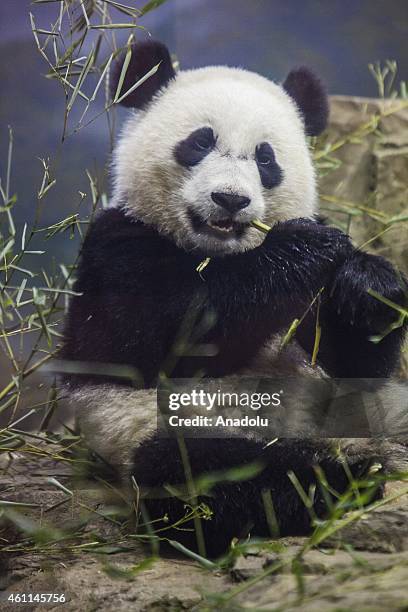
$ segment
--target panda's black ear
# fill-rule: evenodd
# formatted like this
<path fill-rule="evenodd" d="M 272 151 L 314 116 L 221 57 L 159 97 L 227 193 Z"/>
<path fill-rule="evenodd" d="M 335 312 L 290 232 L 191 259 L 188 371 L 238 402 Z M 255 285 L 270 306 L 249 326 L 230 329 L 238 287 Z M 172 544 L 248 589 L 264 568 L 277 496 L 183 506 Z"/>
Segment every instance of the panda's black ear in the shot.
<path fill-rule="evenodd" d="M 131 46 L 132 54 L 118 98 L 130 90 L 135 83 L 143 77 L 156 65 L 160 64 L 156 72 L 132 92 L 128 95 L 120 102 L 123 106 L 140 109 L 146 106 L 151 100 L 153 96 L 173 78 L 175 77 L 175 73 L 168 49 L 164 44 L 154 41 L 145 41 L 147 42 L 135 43 Z M 114 98 L 118 88 L 124 62 L 126 55 L 126 50 L 116 63 L 111 79 L 111 92 L 112 98 Z"/>
<path fill-rule="evenodd" d="M 307 135 L 311 136 L 315 136 L 319 134 L 326 128 L 329 115 L 329 105 L 327 92 L 325 87 L 319 78 L 309 69 L 305 67 L 300 67 L 290 72 L 283 84 L 283 88 L 294 100 L 303 116 Z"/>

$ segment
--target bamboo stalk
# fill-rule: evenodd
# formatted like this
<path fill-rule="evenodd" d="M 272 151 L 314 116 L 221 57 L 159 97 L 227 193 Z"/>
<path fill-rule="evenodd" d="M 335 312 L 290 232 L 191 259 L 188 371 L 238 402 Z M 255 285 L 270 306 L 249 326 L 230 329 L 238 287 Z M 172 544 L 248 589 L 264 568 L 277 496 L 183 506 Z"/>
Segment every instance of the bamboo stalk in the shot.
<path fill-rule="evenodd" d="M 257 219 L 255 219 L 250 222 L 251 225 L 260 231 L 266 234 L 270 231 L 271 227 Z M 208 257 L 205 259 L 197 266 L 196 270 L 200 275 L 206 267 L 207 267 L 211 260 L 211 259 L 212 258 Z"/>

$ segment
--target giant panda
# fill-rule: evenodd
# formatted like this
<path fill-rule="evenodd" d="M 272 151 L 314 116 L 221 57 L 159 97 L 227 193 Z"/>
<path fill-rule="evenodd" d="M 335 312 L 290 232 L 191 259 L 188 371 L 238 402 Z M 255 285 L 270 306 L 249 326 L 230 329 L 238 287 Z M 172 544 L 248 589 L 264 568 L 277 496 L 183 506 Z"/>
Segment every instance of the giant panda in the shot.
<path fill-rule="evenodd" d="M 78 424 L 89 445 L 107 461 L 118 467 L 124 480 L 136 483 L 140 490 L 155 490 L 186 481 L 177 439 L 157 435 L 156 389 L 159 377 L 239 377 L 249 373 L 267 376 L 311 376 L 370 379 L 391 377 L 398 365 L 405 329 L 397 327 L 376 345 L 368 337 L 385 329 L 396 320 L 396 312 L 366 293 L 369 287 L 399 305 L 406 302 L 402 278 L 385 259 L 354 249 L 347 235 L 318 218 L 316 179 L 307 138 L 322 133 L 328 120 L 328 99 L 321 81 L 306 67 L 292 70 L 282 85 L 240 68 L 218 66 L 175 72 L 168 49 L 158 41 L 135 43 L 120 93 L 123 105 L 133 109 L 119 136 L 113 158 L 113 194 L 111 204 L 93 221 L 83 245 L 75 289 L 66 322 L 62 358 L 75 366 L 65 376 L 66 392 L 76 412 Z M 287 474 L 292 470 L 306 491 L 315 481 L 315 466 L 320 464 L 332 488 L 343 492 L 348 484 L 347 473 L 333 447 L 333 440 L 300 438 L 269 440 L 256 433 L 217 439 L 185 439 L 193 478 L 261 460 L 265 469 L 243 482 L 219 482 L 204 500 L 212 515 L 202 526 L 208 555 L 220 555 L 235 538 L 269 535 L 261 491 L 271 490 L 280 535 L 308 533 L 310 516 Z M 405 455 L 397 443 L 349 439 L 338 442 L 353 474 L 359 474 L 372 459 L 386 462 Z M 184 501 L 176 497 L 153 495 L 145 499 L 147 515 L 165 530 L 185 513 Z M 311 366 L 316 312 L 310 305 L 323 286 L 319 315 L 322 331 L 317 365 Z M 188 318 L 189 337 L 181 340 L 189 349 L 211 345 L 217 349 L 208 355 L 190 349 L 180 353 L 180 331 Z M 310 308 L 286 349 L 280 350 L 282 334 Z M 175 537 L 195 549 L 195 535 L 188 524 Z M 112 91 L 117 93 L 123 66 L 123 57 L 112 76 Z M 316 513 L 324 515 L 325 503 L 317 488 L 315 494 Z M 255 218 L 272 227 L 265 235 L 250 224 Z M 133 85 L 158 64 L 156 72 L 134 89 Z M 195 326 L 201 326 L 200 340 L 193 340 Z M 208 264 L 199 275 L 197 268 L 204 259 Z"/>

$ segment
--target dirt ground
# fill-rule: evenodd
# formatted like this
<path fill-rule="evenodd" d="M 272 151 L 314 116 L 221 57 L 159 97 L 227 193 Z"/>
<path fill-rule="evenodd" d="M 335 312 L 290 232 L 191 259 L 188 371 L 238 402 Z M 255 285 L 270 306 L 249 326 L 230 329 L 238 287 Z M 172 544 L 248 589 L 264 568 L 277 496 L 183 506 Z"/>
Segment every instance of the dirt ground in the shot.
<path fill-rule="evenodd" d="M 41 459 L 34 464 L 18 454 L 1 477 L 0 499 L 36 505 L 32 507 L 13 506 L 11 513 L 18 511 L 20 524 L 27 534 L 34 523 L 68 530 L 73 525 L 82 538 L 73 541 L 66 549 L 62 543 L 42 549 L 3 552 L 0 557 L 0 609 L 7 611 L 22 608 L 26 610 L 111 611 L 133 610 L 145 611 L 216 610 L 220 609 L 338 611 L 354 609 L 358 611 L 408 610 L 408 495 L 397 496 L 408 488 L 406 483 L 395 483 L 388 487 L 387 494 L 397 499 L 346 527 L 324 543 L 324 547 L 311 550 L 304 555 L 296 572 L 292 561 L 305 542 L 304 538 L 280 539 L 275 552 L 254 552 L 238 558 L 234 566 L 225 570 L 201 568 L 200 564 L 174 551 L 163 551 L 164 555 L 146 566 L 138 567 L 151 553 L 140 544 L 117 533 L 117 527 L 99 516 L 106 506 L 101 501 L 100 491 L 93 485 L 72 482 L 70 468 L 63 463 Z M 18 605 L 5 602 L 10 593 L 51 593 L 65 594 L 66 603 L 49 605 L 33 604 Z M 2 544 L 17 542 L 23 537 L 10 523 L 3 521 L 0 536 Z M 108 542 L 119 541 L 118 546 L 101 547 L 97 553 L 91 542 L 102 537 Z M 72 493 L 67 502 L 67 493 L 47 480 L 52 476 Z M 30 521 L 24 525 L 22 517 Z M 259 580 L 251 586 L 258 575 Z"/>

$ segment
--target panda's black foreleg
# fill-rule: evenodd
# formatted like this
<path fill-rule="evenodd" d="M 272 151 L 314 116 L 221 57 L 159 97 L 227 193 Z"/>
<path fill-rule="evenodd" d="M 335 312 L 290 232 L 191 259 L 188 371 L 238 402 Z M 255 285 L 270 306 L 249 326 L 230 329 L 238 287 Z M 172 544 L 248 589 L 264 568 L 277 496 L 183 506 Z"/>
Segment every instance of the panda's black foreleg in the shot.
<path fill-rule="evenodd" d="M 211 512 L 211 516 L 200 519 L 208 557 L 215 557 L 225 552 L 234 538 L 304 535 L 310 533 L 313 525 L 313 516 L 322 517 L 328 514 L 328 490 L 323 491 L 316 477 L 315 466 L 320 466 L 330 486 L 340 494 L 350 489 L 349 475 L 344 467 L 332 453 L 328 443 L 309 440 L 280 440 L 271 445 L 247 438 L 211 439 L 184 439 L 194 480 L 199 483 L 199 477 L 205 474 L 220 475 L 220 481 L 209 491 L 199 494 L 197 500 L 183 499 L 169 495 L 165 485 L 185 485 L 186 479 L 185 470 L 176 439 L 165 439 L 156 437 L 142 444 L 135 453 L 133 475 L 143 491 L 150 491 L 144 502 L 150 518 L 161 537 L 176 540 L 191 549 L 197 550 L 197 540 L 193 520 L 172 528 L 187 512 L 191 504 L 205 504 Z M 258 465 L 259 473 L 251 479 L 229 482 L 222 479 L 222 474 L 230 468 L 248 465 Z M 368 466 L 366 461 L 357 456 L 348 463 L 351 473 L 357 478 L 366 472 Z M 293 472 L 298 483 L 313 500 L 313 509 L 307 508 L 298 491 L 287 473 Z M 272 502 L 277 524 L 277 530 L 268 522 L 265 504 L 265 491 Z"/>
<path fill-rule="evenodd" d="M 385 304 L 369 293 L 370 289 L 397 305 L 404 306 L 407 302 L 407 288 L 405 279 L 396 272 L 392 265 L 381 257 L 357 251 L 345 261 L 337 271 L 323 311 L 323 323 L 322 349 L 320 357 L 322 363 L 333 376 L 345 378 L 386 378 L 393 374 L 397 368 L 400 356 L 401 346 L 406 330 L 400 315 L 395 309 Z M 402 325 L 393 329 L 398 320 Z"/>

